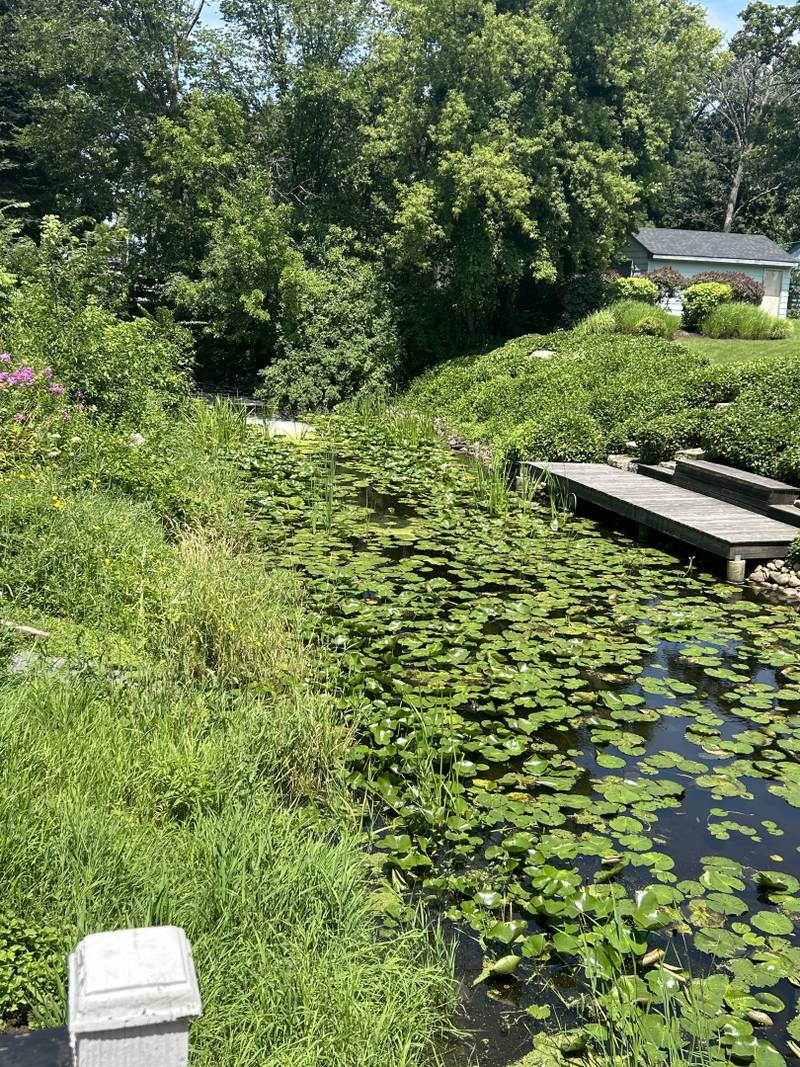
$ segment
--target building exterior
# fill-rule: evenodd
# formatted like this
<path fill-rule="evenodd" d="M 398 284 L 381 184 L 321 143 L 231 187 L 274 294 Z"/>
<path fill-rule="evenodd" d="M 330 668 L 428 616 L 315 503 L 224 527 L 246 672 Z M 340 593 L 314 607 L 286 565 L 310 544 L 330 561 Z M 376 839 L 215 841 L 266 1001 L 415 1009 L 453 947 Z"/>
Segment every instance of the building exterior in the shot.
<path fill-rule="evenodd" d="M 765 295 L 761 307 L 771 314 L 781 317 L 787 317 L 791 273 L 798 265 L 798 260 L 764 235 L 741 234 L 644 227 L 630 236 L 622 251 L 623 264 L 630 264 L 630 275 L 640 275 L 662 267 L 672 267 L 687 278 L 705 271 L 743 272 L 764 286 Z M 679 294 L 669 302 L 668 310 L 678 314 L 681 310 L 681 298 Z"/>

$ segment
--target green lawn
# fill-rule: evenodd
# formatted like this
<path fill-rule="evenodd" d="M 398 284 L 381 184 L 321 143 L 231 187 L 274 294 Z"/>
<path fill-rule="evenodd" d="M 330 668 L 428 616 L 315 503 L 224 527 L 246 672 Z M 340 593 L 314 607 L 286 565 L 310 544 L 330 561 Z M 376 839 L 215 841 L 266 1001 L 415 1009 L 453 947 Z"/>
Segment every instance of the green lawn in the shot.
<path fill-rule="evenodd" d="M 783 356 L 795 356 L 800 358 L 800 330 L 795 325 L 795 335 L 791 338 L 782 341 L 764 340 L 715 339 L 699 337 L 680 337 L 680 342 L 693 350 L 706 354 L 713 362 L 723 364 L 743 363 Z"/>

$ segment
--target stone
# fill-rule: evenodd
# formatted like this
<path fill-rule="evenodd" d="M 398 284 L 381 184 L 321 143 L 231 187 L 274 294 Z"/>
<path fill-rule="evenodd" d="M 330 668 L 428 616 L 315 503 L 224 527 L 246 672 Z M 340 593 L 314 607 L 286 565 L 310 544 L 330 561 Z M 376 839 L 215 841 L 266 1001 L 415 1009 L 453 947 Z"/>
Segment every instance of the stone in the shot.
<path fill-rule="evenodd" d="M 537 349 L 539 350 L 534 350 L 529 354 L 531 358 L 546 359 L 552 358 L 555 354 L 554 350 L 544 349 Z"/>
<path fill-rule="evenodd" d="M 763 583 L 766 579 L 766 572 L 763 566 L 758 566 L 752 573 L 750 577 L 752 582 Z"/>
<path fill-rule="evenodd" d="M 782 571 L 773 572 L 772 579 L 773 583 L 781 587 L 783 587 L 787 585 L 789 581 L 789 575 Z"/>
<path fill-rule="evenodd" d="M 788 586 L 794 589 L 800 589 L 800 576 L 796 575 L 798 574 L 793 572 L 788 575 Z"/>
<path fill-rule="evenodd" d="M 201 1015 L 201 1000 L 190 946 L 183 931 L 176 927 L 154 927 L 91 934 L 82 940 L 69 958 L 69 1029 L 76 1067 L 188 1067 L 188 1021 Z"/>
<path fill-rule="evenodd" d="M 731 407 L 733 405 L 729 402 L 719 402 L 714 405 L 716 410 L 723 410 Z"/>
<path fill-rule="evenodd" d="M 707 453 L 703 448 L 697 447 L 695 448 L 690 448 L 677 451 L 674 458 L 677 460 L 683 459 L 690 460 L 702 460 L 707 458 Z"/>
<path fill-rule="evenodd" d="M 632 457 L 626 454 L 612 454 L 607 457 L 607 464 L 621 470 L 637 473 L 638 457 Z"/>

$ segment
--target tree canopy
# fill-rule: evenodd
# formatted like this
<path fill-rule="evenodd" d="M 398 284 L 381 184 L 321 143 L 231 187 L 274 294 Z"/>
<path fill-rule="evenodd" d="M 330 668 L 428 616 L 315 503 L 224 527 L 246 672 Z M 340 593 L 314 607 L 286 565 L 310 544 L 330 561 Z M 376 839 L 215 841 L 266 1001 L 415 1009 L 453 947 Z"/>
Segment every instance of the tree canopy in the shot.
<path fill-rule="evenodd" d="M 50 213 L 89 229 L 103 222 L 124 229 L 132 306 L 163 301 L 194 326 L 205 374 L 246 378 L 263 369 L 278 405 L 303 407 L 302 388 L 322 406 L 458 348 L 477 345 L 494 335 L 552 324 L 558 313 L 557 288 L 567 277 L 611 266 L 628 230 L 648 217 L 735 227 L 757 216 L 777 236 L 795 211 L 797 9 L 754 3 L 726 53 L 700 5 L 678 0 L 222 0 L 223 27 L 207 28 L 200 0 L 0 0 L 0 91 L 0 203 L 31 232 Z"/>

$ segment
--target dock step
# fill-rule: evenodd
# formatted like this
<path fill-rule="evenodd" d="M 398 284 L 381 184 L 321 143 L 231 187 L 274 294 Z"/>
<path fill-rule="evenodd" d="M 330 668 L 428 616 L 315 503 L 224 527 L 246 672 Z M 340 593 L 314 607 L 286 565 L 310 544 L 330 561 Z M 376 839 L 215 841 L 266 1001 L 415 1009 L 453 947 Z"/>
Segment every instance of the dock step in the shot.
<path fill-rule="evenodd" d="M 800 496 L 800 489 L 780 481 L 720 464 L 698 460 L 678 460 L 672 481 L 673 485 L 705 494 L 737 505 L 761 510 L 774 506 L 791 506 Z"/>
<path fill-rule="evenodd" d="M 797 535 L 797 527 L 715 497 L 638 474 L 619 470 L 606 464 L 534 462 L 525 465 L 535 477 L 551 476 L 576 499 L 585 500 L 700 549 L 728 560 L 763 560 L 784 556 Z"/>

